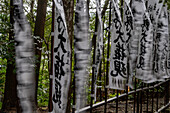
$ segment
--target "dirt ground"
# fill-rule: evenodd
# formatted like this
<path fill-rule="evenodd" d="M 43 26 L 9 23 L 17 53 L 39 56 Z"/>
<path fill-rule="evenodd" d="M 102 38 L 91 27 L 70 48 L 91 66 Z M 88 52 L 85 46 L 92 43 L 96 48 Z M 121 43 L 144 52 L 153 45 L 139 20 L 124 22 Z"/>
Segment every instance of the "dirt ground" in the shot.
<path fill-rule="evenodd" d="M 114 103 L 108 103 L 107 108 L 107 113 L 116 113 L 116 102 L 112 102 Z M 125 109 L 126 103 L 123 101 L 119 101 L 118 106 L 118 113 L 125 113 Z M 142 111 L 140 111 L 141 105 L 140 103 L 139 105 L 139 113 L 147 113 L 147 101 L 145 100 L 143 100 L 142 105 Z M 128 103 L 128 110 L 127 108 L 128 113 L 133 113 L 134 109 L 134 102 L 129 100 Z M 93 113 L 104 113 L 104 106 L 100 106 L 102 107 L 99 107 L 93 110 Z M 148 101 L 148 113 L 152 113 L 152 101 L 150 98 Z M 159 98 L 158 100 L 159 106 L 158 104 L 158 109 L 162 107 L 164 104 L 164 100 L 163 98 Z M 157 99 L 154 99 L 154 102 L 153 111 L 156 112 Z M 170 107 L 170 106 L 166 109 L 166 112 L 164 111 L 160 113 L 170 113 Z M 137 113 L 137 102 L 136 105 L 135 109 L 136 113 Z M 86 112 L 89 113 L 91 112 Z M 168 110 L 169 112 L 167 112 Z"/>
<path fill-rule="evenodd" d="M 107 113 L 116 113 L 116 101 L 115 101 L 111 103 L 108 103 L 107 105 Z M 118 107 L 118 113 L 125 113 L 125 109 L 126 103 L 127 102 L 119 100 Z M 139 105 L 139 113 L 147 113 L 146 108 L 147 110 L 147 101 L 146 99 L 142 101 L 142 111 L 140 111 L 141 105 L 140 103 Z M 134 109 L 134 101 L 132 100 L 128 100 L 128 110 L 127 108 L 128 113 L 133 113 Z M 97 108 L 93 109 L 93 113 L 104 113 L 104 106 L 104 105 Z M 38 109 L 36 113 L 48 113 L 48 111 L 47 107 L 42 107 Z M 148 113 L 152 113 L 152 99 L 148 99 Z M 159 98 L 158 101 L 159 105 L 158 103 L 158 109 L 162 107 L 164 104 L 164 98 Z M 154 102 L 153 111 L 156 112 L 157 99 L 155 98 L 154 97 Z M 167 111 L 160 112 L 163 113 L 170 113 L 170 105 L 166 110 Z M 5 112 L 3 112 L 4 113 L 18 113 L 14 110 L 11 111 Z M 135 110 L 136 112 L 134 113 L 137 113 L 137 102 L 135 105 Z M 86 113 L 90 113 L 88 110 L 87 112 L 83 112 Z M 2 112 L 0 112 L 1 113 L 2 113 Z"/>

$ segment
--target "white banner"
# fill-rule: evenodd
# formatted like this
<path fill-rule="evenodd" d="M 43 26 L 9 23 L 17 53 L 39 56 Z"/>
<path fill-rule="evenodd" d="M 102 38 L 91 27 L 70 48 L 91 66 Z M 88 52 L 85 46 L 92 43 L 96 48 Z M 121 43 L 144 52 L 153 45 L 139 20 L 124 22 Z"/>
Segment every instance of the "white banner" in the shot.
<path fill-rule="evenodd" d="M 124 90 L 127 80 L 127 56 L 126 39 L 124 37 L 124 33 L 123 26 L 121 18 L 120 13 L 118 6 L 119 5 L 115 3 L 114 0 L 112 0 L 113 6 L 112 23 L 113 21 L 111 32 L 111 53 L 110 62 L 109 79 L 109 88 Z"/>
<path fill-rule="evenodd" d="M 34 110 L 35 106 L 35 75 L 34 66 L 35 68 L 34 59 L 34 42 L 32 37 L 31 36 L 31 28 L 24 13 L 23 9 L 23 5 L 22 0 L 13 0 L 14 10 L 14 29 L 16 45 L 15 47 L 16 57 L 17 76 L 18 85 L 17 86 L 17 92 L 19 99 L 21 108 L 23 113 L 33 113 L 35 109 Z"/>
<path fill-rule="evenodd" d="M 156 75 L 160 74 L 158 72 L 159 69 L 158 68 L 158 62 L 160 62 L 158 56 L 159 58 L 158 50 L 159 52 L 158 47 L 158 42 L 159 44 L 158 39 L 158 37 L 161 35 L 156 36 L 157 34 L 157 28 L 158 18 L 160 14 L 160 12 L 162 8 L 163 3 L 159 3 L 159 0 L 153 0 L 155 1 L 151 0 L 148 0 L 147 4 L 146 8 L 147 6 L 147 11 L 149 15 L 149 19 L 150 17 L 151 22 L 153 25 L 153 35 L 154 39 L 153 42 L 154 40 L 153 50 L 152 55 L 153 53 L 153 72 L 154 76 L 153 76 L 156 81 Z"/>
<path fill-rule="evenodd" d="M 68 91 L 69 91 L 71 75 L 70 66 L 70 56 L 71 58 L 70 51 L 70 41 L 68 35 L 68 34 L 65 17 L 62 0 L 54 0 L 55 4 L 55 9 L 54 34 L 54 39 L 53 58 L 53 78 L 52 97 L 53 109 L 52 113 L 64 113 L 66 112 L 68 96 Z"/>
<path fill-rule="evenodd" d="M 166 78 L 168 77 L 167 74 L 167 70 L 166 66 L 167 58 L 166 59 L 168 52 L 169 41 L 168 24 L 168 19 L 167 6 L 164 6 L 161 11 L 161 14 L 159 16 L 157 25 L 156 34 L 155 41 L 156 39 L 156 53 L 155 57 L 156 55 L 155 61 L 154 74 L 156 75 L 157 81 L 161 81 L 165 79 L 162 78 Z"/>
<path fill-rule="evenodd" d="M 86 96 L 87 97 L 86 93 L 87 85 L 88 72 L 89 61 L 90 55 L 90 51 L 88 37 L 88 16 L 86 10 L 87 12 L 86 2 L 83 0 L 77 0 L 76 3 L 75 17 L 74 34 L 74 57 L 75 62 L 74 71 L 75 76 L 76 92 L 76 112 L 78 113 L 80 108 L 85 107 L 85 106 L 87 102 Z"/>
<path fill-rule="evenodd" d="M 153 74 L 153 55 L 154 57 L 153 52 L 153 26 L 150 20 L 148 12 L 146 10 L 145 2 L 142 0 L 142 11 L 143 15 L 141 27 L 141 32 L 139 42 L 139 48 L 137 65 L 137 69 L 136 73 L 137 71 L 136 77 L 143 80 L 144 82 L 149 83 L 153 82 L 155 81 L 154 77 L 155 78 Z"/>
<path fill-rule="evenodd" d="M 129 53 L 130 57 L 129 59 L 131 71 L 131 74 L 134 74 L 136 71 L 136 66 L 138 54 L 139 39 L 141 32 L 141 28 L 143 13 L 142 9 L 143 9 L 142 5 L 143 6 L 142 2 L 141 2 L 138 0 L 133 0 L 131 1 L 132 3 L 132 8 L 131 8 L 134 18 L 134 28 L 132 38 L 130 39 L 129 46 L 130 46 L 129 49 Z"/>
<path fill-rule="evenodd" d="M 124 34 L 126 42 L 125 42 L 127 47 L 128 53 L 127 52 L 128 60 L 128 65 L 129 69 L 128 67 L 129 71 L 128 78 L 128 83 L 129 87 L 133 88 L 133 77 L 134 73 L 132 72 L 135 70 L 133 70 L 131 61 L 129 55 L 130 55 L 129 50 L 130 52 L 130 44 L 132 43 L 130 43 L 133 37 L 133 33 L 134 33 L 133 29 L 134 25 L 134 20 L 133 15 L 131 9 L 129 5 L 129 2 L 126 0 L 124 2 L 123 20 L 124 28 Z"/>
<path fill-rule="evenodd" d="M 130 55 L 132 64 L 133 64 L 132 67 L 134 70 L 136 67 L 136 77 L 143 80 L 145 82 L 152 82 L 154 81 L 153 76 L 153 39 L 153 26 L 150 20 L 148 12 L 147 13 L 146 8 L 144 0 L 133 0 L 132 3 L 132 9 L 134 16 L 134 37 L 132 38 L 131 45 Z M 136 63 L 137 61 L 137 65 Z"/>
<path fill-rule="evenodd" d="M 96 65 L 95 70 L 95 84 L 94 82 L 95 86 L 95 96 L 94 101 L 96 101 L 97 86 L 97 77 L 99 73 L 99 69 L 102 58 L 103 46 L 103 23 L 101 15 L 102 10 L 101 12 L 101 5 L 99 1 L 100 0 L 96 0 L 96 8 L 99 21 L 97 35 L 96 51 L 96 55 L 95 58 L 96 56 L 95 60 L 96 58 L 95 65 Z"/>
<path fill-rule="evenodd" d="M 146 7 L 147 8 L 147 11 L 149 13 L 149 16 L 152 23 L 156 23 L 157 19 L 156 19 L 156 12 L 160 12 L 158 11 L 159 9 L 158 9 L 158 3 L 159 3 L 159 0 L 149 0 L 147 1 L 147 6 Z M 158 9 L 158 10 L 157 9 Z"/>

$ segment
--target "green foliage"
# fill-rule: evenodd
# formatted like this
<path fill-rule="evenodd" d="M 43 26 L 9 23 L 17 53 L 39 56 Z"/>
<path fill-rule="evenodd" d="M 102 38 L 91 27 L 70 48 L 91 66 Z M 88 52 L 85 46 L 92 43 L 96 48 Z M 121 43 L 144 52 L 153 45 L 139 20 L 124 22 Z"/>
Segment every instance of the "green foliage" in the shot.
<path fill-rule="evenodd" d="M 52 15 L 52 1 L 49 1 L 48 3 L 46 19 L 45 26 L 44 34 L 44 38 L 41 40 L 43 44 L 42 43 L 42 48 L 41 48 L 42 50 L 41 63 L 39 79 L 38 90 L 38 104 L 41 108 L 42 107 L 48 106 L 49 92 L 49 68 L 50 62 L 49 62 L 51 46 L 51 31 Z"/>
<path fill-rule="evenodd" d="M 2 107 L 2 103 L 4 95 L 5 81 L 6 68 L 7 62 L 5 59 L 0 58 L 0 109 Z"/>
<path fill-rule="evenodd" d="M 4 96 L 5 80 L 6 71 L 7 61 L 6 59 L 11 58 L 13 55 L 13 53 L 9 53 L 7 50 L 9 49 L 7 48 L 12 48 L 12 46 L 14 43 L 9 41 L 9 34 L 11 26 L 10 24 L 9 9 L 10 9 L 9 0 L 1 0 L 0 7 L 0 108 L 2 107 L 2 103 Z"/>
<path fill-rule="evenodd" d="M 110 98 L 112 98 L 117 96 L 117 94 L 117 93 L 113 93 L 112 95 L 110 92 L 109 97 Z M 118 95 L 120 95 L 120 93 L 118 93 Z"/>
<path fill-rule="evenodd" d="M 165 0 L 167 1 L 168 10 L 170 11 L 170 1 L 169 0 Z"/>
<path fill-rule="evenodd" d="M 39 78 L 38 91 L 38 102 L 39 106 L 48 106 L 49 92 L 49 76 L 48 65 L 47 58 L 43 57 L 42 58 L 40 72 Z"/>
<path fill-rule="evenodd" d="M 11 53 L 8 53 L 8 48 L 11 48 L 12 44 L 11 46 L 11 43 L 8 38 L 9 38 L 9 34 L 11 27 L 10 23 L 9 10 L 10 9 L 9 2 L 8 2 L 5 0 L 3 0 L 2 4 L 0 6 L 0 12 L 1 10 L 0 15 L 0 27 L 1 25 L 0 30 L 0 57 L 4 59 L 6 58 L 10 58 L 12 56 Z"/>

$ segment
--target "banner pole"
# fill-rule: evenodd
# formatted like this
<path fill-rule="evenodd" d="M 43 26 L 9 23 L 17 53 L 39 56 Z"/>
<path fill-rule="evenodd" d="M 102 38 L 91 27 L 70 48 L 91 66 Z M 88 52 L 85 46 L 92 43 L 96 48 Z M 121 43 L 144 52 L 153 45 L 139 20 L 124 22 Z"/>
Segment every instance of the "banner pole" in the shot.
<path fill-rule="evenodd" d="M 110 43 L 110 38 L 111 32 L 110 34 L 111 22 L 111 3 L 112 3 L 110 0 L 110 5 L 109 18 L 109 28 L 108 37 L 108 41 L 107 54 L 107 58 L 106 71 L 106 75 L 105 88 L 105 100 L 104 113 L 108 112 L 107 111 L 107 90 L 108 86 L 107 88 L 108 84 L 108 79 L 109 73 L 108 75 L 109 71 L 109 57 Z"/>
<path fill-rule="evenodd" d="M 91 110 L 90 108 L 90 113 L 92 113 L 92 109 L 94 97 L 94 81 L 95 77 L 94 79 L 95 74 L 95 70 L 96 66 L 95 68 L 96 57 L 95 59 L 96 51 L 96 38 L 97 34 L 96 36 L 97 29 L 98 23 L 97 25 L 98 21 L 97 10 L 96 12 L 96 18 L 95 22 L 96 20 L 95 27 L 95 31 L 92 41 L 94 42 L 92 42 L 94 46 L 93 55 L 93 61 L 92 72 L 92 76 L 91 89 L 91 99 L 90 106 Z"/>
<path fill-rule="evenodd" d="M 49 103 L 48 104 L 49 112 L 52 112 L 53 108 L 52 101 L 52 80 L 51 76 L 53 75 L 53 54 L 54 40 L 54 13 L 55 15 L 54 10 L 55 4 L 54 6 L 54 1 L 51 3 L 53 4 L 52 7 L 52 21 L 51 36 L 51 59 L 50 70 L 49 75 L 50 81 L 49 96 Z"/>

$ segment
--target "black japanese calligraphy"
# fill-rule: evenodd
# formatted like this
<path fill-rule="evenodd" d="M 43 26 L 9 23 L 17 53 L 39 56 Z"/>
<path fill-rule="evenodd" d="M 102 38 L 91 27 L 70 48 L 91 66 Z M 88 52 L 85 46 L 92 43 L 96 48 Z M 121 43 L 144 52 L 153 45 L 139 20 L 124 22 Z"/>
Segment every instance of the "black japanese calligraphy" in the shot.
<path fill-rule="evenodd" d="M 64 53 L 68 52 L 65 50 L 64 44 L 62 43 L 66 42 L 65 36 L 64 38 L 63 36 L 64 30 L 61 32 L 63 33 L 58 35 L 58 39 L 60 39 L 60 44 L 59 42 L 58 48 L 57 46 L 54 50 L 56 53 L 61 45 L 62 52 L 63 51 Z"/>
<path fill-rule="evenodd" d="M 63 20 L 61 16 L 58 16 L 57 20 L 58 24 L 58 32 L 61 32 L 61 29 L 63 31 L 65 29 L 64 26 L 65 28 Z"/>
<path fill-rule="evenodd" d="M 123 61 L 126 56 L 125 51 L 124 44 L 122 44 L 120 45 L 119 41 L 116 45 L 115 56 L 114 55 L 113 59 L 119 59 Z"/>
<path fill-rule="evenodd" d="M 57 52 L 59 48 L 60 46 L 62 50 L 65 54 L 67 52 L 64 46 L 64 43 L 66 43 L 66 38 L 64 36 L 65 29 L 64 28 L 64 23 L 60 15 L 57 19 L 58 25 L 58 29 L 59 35 L 58 33 L 58 38 L 60 41 L 59 45 L 57 45 L 59 46 L 55 48 L 54 51 Z M 62 23 L 62 27 L 61 25 Z"/>
<path fill-rule="evenodd" d="M 123 42 L 124 42 L 123 37 L 123 32 L 121 30 L 122 26 L 120 21 L 117 16 L 113 21 L 115 24 L 116 32 L 118 35 L 116 39 L 115 38 L 114 43 L 118 42 L 119 40 L 119 39 Z"/>
<path fill-rule="evenodd" d="M 61 89 L 62 87 L 59 81 L 55 79 L 55 94 L 53 96 L 53 100 L 56 104 L 57 102 L 60 109 L 61 107 Z"/>
<path fill-rule="evenodd" d="M 115 69 L 114 71 L 112 70 L 110 74 L 111 74 L 111 76 L 115 77 L 119 75 L 124 78 L 125 78 L 127 77 L 123 75 L 126 75 L 126 68 L 124 63 L 120 61 L 116 60 L 115 59 L 114 64 Z M 115 71 L 115 74 L 114 72 Z"/>
<path fill-rule="evenodd" d="M 114 5 L 113 15 L 112 23 L 113 21 L 112 30 L 112 34 L 113 32 L 111 44 L 111 51 L 112 49 L 113 53 L 111 53 L 110 69 L 109 74 L 110 78 L 109 83 L 110 88 L 119 89 L 124 89 L 124 81 L 126 81 L 127 75 L 127 47 L 126 42 L 128 42 L 129 38 L 125 39 L 125 36 L 123 26 L 124 28 L 123 23 L 121 19 L 120 13 L 118 8 L 118 4 L 114 2 L 114 0 L 112 1 Z M 129 31 L 131 26 L 129 22 L 127 20 L 126 23 L 127 27 L 125 28 L 128 32 Z M 127 17 L 129 21 L 132 21 L 128 16 Z M 126 14 L 129 15 L 129 13 L 130 12 L 126 11 Z"/>
<path fill-rule="evenodd" d="M 125 25 L 126 34 L 128 37 L 126 38 L 126 42 L 127 44 L 132 36 L 131 34 L 133 29 L 133 23 L 132 14 L 130 12 L 130 8 L 129 10 L 127 6 L 127 10 L 125 10 L 125 19 L 126 17 L 125 21 L 124 25 Z"/>
<path fill-rule="evenodd" d="M 141 36 L 142 34 L 142 36 L 140 40 L 140 50 L 139 57 L 139 61 L 137 65 L 138 70 L 139 68 L 143 70 L 144 70 L 145 60 L 144 55 L 145 57 L 146 51 L 147 47 L 146 49 L 146 43 L 148 42 L 146 38 L 147 37 L 147 33 L 146 33 L 149 29 L 150 24 L 145 14 L 144 13 L 143 19 L 144 17 L 143 22 L 142 26 L 141 24 L 142 30 Z"/>
<path fill-rule="evenodd" d="M 66 64 L 63 62 L 64 58 L 64 53 L 60 59 L 60 54 L 58 51 L 58 55 L 55 56 L 56 60 L 56 63 L 54 64 L 55 70 L 55 77 L 56 77 L 60 80 L 61 80 L 61 76 L 64 76 L 65 74 L 64 69 L 63 71 L 63 66 Z"/>

